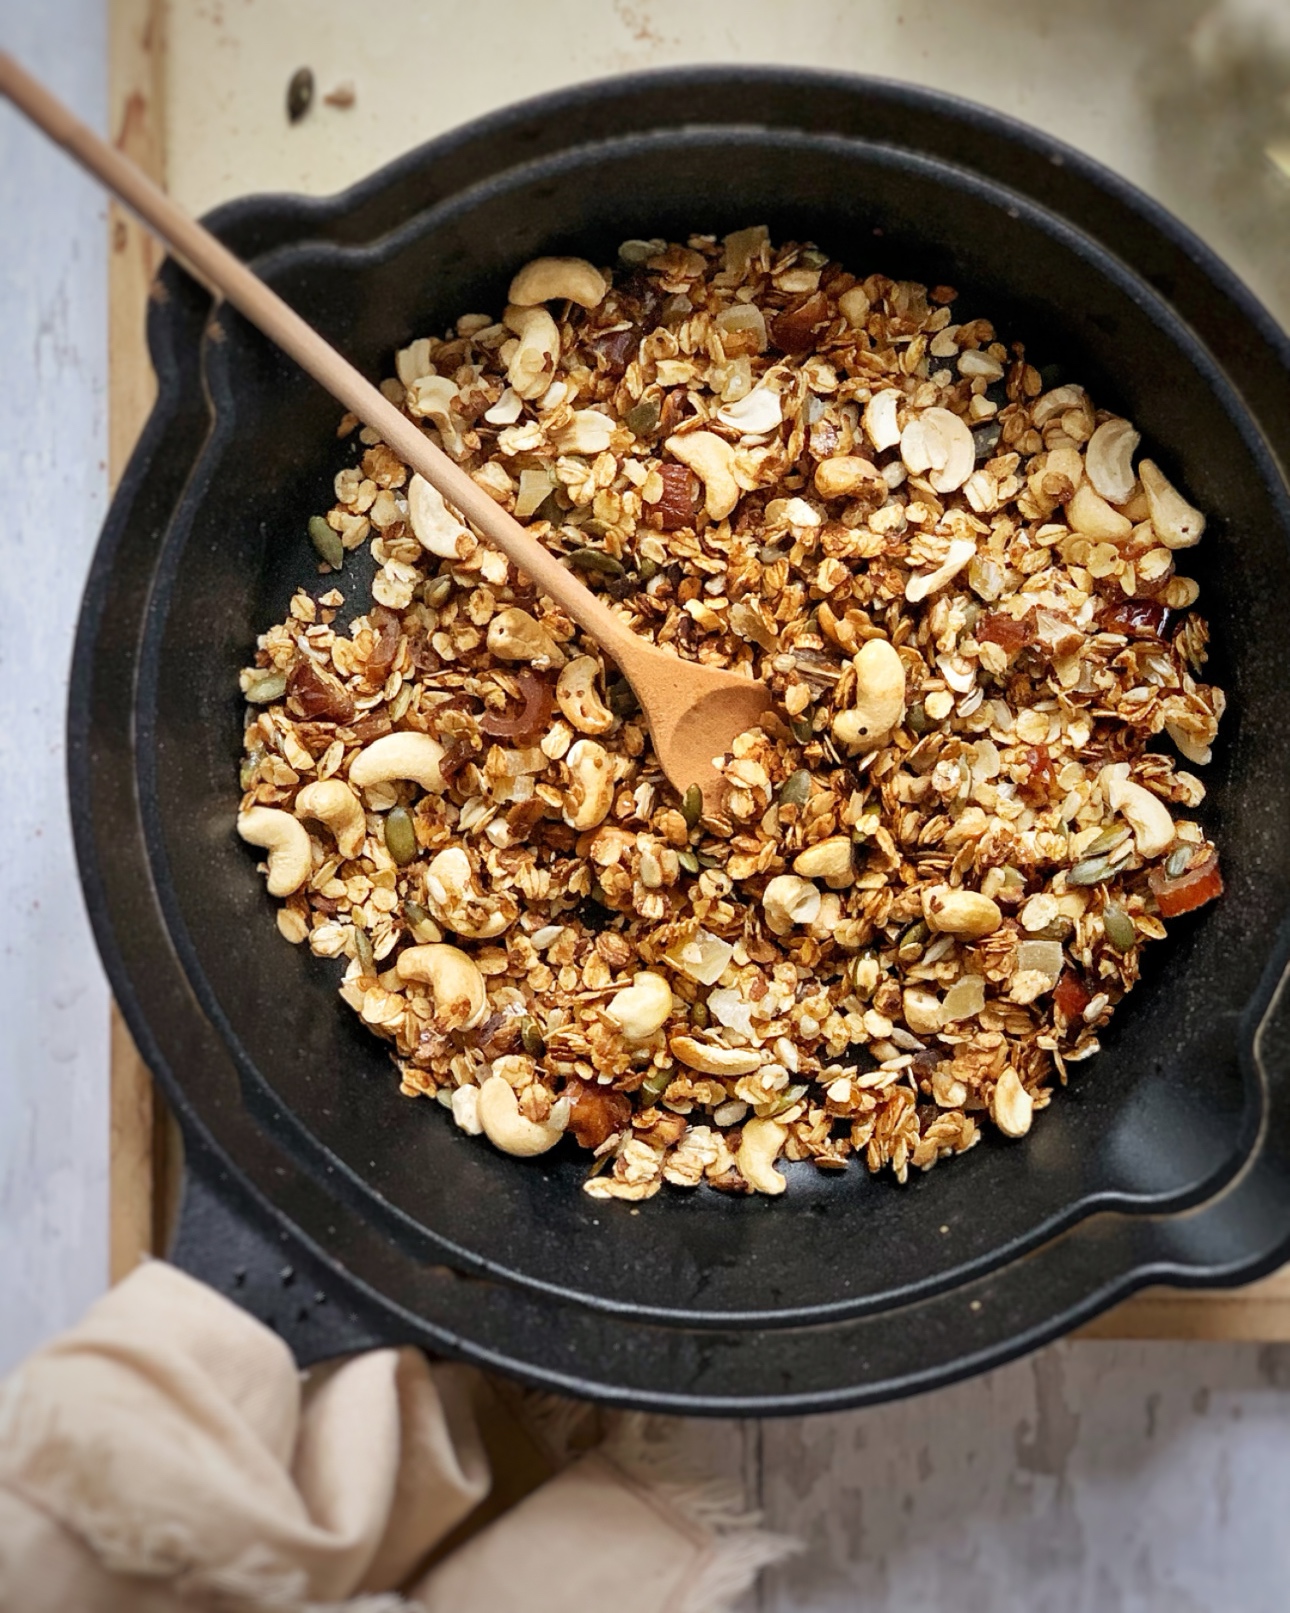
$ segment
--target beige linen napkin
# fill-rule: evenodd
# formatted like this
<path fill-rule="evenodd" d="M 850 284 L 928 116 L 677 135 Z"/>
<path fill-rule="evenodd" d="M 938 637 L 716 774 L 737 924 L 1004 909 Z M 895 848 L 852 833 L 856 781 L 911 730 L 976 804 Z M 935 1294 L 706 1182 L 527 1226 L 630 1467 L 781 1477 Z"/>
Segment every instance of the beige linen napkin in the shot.
<path fill-rule="evenodd" d="M 221 1297 L 166 1264 L 145 1264 L 93 1307 L 79 1325 L 32 1356 L 0 1388 L 0 1613 L 177 1613 L 198 1608 L 240 1613 L 343 1607 L 364 1613 L 409 1605 L 440 1613 L 598 1613 L 610 1595 L 616 1613 L 716 1613 L 748 1587 L 761 1566 L 792 1551 L 793 1543 L 761 1532 L 720 1489 L 672 1472 L 667 1451 L 639 1419 L 618 1419 L 601 1448 L 571 1460 L 569 1430 L 589 1426 L 590 1408 L 532 1401 L 527 1431 L 508 1408 L 517 1398 L 462 1366 L 430 1365 L 417 1350 L 379 1350 L 300 1375 L 283 1341 Z M 510 1468 L 493 1479 L 479 1424 L 482 1412 L 495 1464 Z M 426 1569 L 427 1555 L 461 1537 L 464 1543 Z M 561 1448 L 542 1455 L 535 1444 L 555 1428 Z M 483 1528 L 491 1486 L 493 1511 L 532 1491 Z"/>

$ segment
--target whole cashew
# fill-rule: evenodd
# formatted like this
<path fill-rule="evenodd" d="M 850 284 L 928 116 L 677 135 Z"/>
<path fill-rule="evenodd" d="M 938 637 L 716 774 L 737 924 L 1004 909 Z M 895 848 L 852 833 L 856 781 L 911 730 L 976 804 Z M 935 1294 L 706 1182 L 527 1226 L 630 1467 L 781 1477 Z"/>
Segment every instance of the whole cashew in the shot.
<path fill-rule="evenodd" d="M 349 771 L 350 783 L 361 788 L 397 781 L 409 780 L 418 783 L 427 793 L 442 794 L 447 786 L 440 770 L 444 749 L 431 736 L 412 731 L 400 731 L 377 738 L 366 746 L 352 761 Z"/>
<path fill-rule="evenodd" d="M 295 803 L 296 816 L 317 819 L 332 831 L 339 853 L 346 859 L 356 858 L 361 853 L 366 834 L 365 814 L 361 803 L 349 786 L 336 777 L 309 783 L 298 792 Z"/>
<path fill-rule="evenodd" d="M 565 822 L 578 831 L 594 828 L 604 820 L 612 804 L 614 783 L 614 764 L 610 754 L 593 739 L 580 739 L 572 746 L 566 756 L 570 777 L 570 788 L 563 812 Z"/>
<path fill-rule="evenodd" d="M 996 1084 L 990 1100 L 990 1111 L 995 1124 L 1004 1135 L 1014 1139 L 1025 1137 L 1031 1126 L 1034 1106 L 1031 1094 L 1025 1089 L 1015 1068 L 1010 1065 L 1005 1067 Z"/>
<path fill-rule="evenodd" d="M 760 1193 L 776 1196 L 784 1192 L 787 1184 L 784 1176 L 774 1169 L 774 1162 L 782 1151 L 788 1135 L 787 1128 L 772 1119 L 755 1118 L 745 1123 L 739 1148 L 736 1154 L 736 1165 L 748 1184 Z"/>
<path fill-rule="evenodd" d="M 720 521 L 733 511 L 741 495 L 741 489 L 733 474 L 735 452 L 730 444 L 712 432 L 698 431 L 669 437 L 664 446 L 680 462 L 695 472 L 705 486 L 705 506 L 710 519 Z"/>
<path fill-rule="evenodd" d="M 284 897 L 298 890 L 311 873 L 312 859 L 309 835 L 299 820 L 286 811 L 262 806 L 254 806 L 239 814 L 237 821 L 238 833 L 245 842 L 267 850 L 267 890 L 271 896 Z"/>
<path fill-rule="evenodd" d="M 1115 763 L 1103 768 L 1100 776 L 1105 795 L 1112 810 L 1120 812 L 1134 831 L 1135 844 L 1140 857 L 1149 858 L 1159 855 L 1171 844 L 1175 836 L 1175 825 L 1168 810 L 1160 799 L 1144 787 L 1130 780 L 1128 763 Z"/>
<path fill-rule="evenodd" d="M 1132 530 L 1132 523 L 1098 494 L 1089 481 L 1081 483 L 1065 507 L 1066 519 L 1072 530 L 1097 541 L 1121 542 L 1128 538 Z"/>
<path fill-rule="evenodd" d="M 835 737 L 850 752 L 871 750 L 881 745 L 902 719 L 905 707 L 906 675 L 900 656 L 887 639 L 875 638 L 866 641 L 853 659 L 857 682 L 854 707 L 837 714 L 831 728 Z"/>
<path fill-rule="evenodd" d="M 492 1074 L 480 1087 L 477 1114 L 483 1132 L 495 1146 L 505 1153 L 518 1157 L 532 1157 L 546 1152 L 558 1142 L 567 1124 L 569 1104 L 556 1103 L 547 1122 L 540 1125 L 521 1114 L 516 1092 L 504 1077 Z M 562 1120 L 560 1125 L 551 1124 L 558 1119 Z"/>
<path fill-rule="evenodd" d="M 882 451 L 892 447 L 901 441 L 901 432 L 897 424 L 897 408 L 902 396 L 896 389 L 887 388 L 874 394 L 866 405 L 863 416 L 864 429 L 876 451 Z"/>
<path fill-rule="evenodd" d="M 586 259 L 567 257 L 542 257 L 529 262 L 514 277 L 508 293 L 508 303 L 522 307 L 528 307 L 554 300 L 569 300 L 591 309 L 602 301 L 607 290 L 607 283 L 603 275 Z"/>
<path fill-rule="evenodd" d="M 487 1014 L 487 998 L 484 977 L 471 958 L 458 948 L 445 944 L 412 946 L 401 953 L 396 962 L 396 971 L 401 981 L 422 983 L 429 987 L 434 1001 L 436 1027 L 443 1031 L 474 1029 Z"/>
<path fill-rule="evenodd" d="M 518 904 L 508 895 L 487 898 L 476 889 L 470 860 L 462 846 L 453 846 L 440 851 L 430 862 L 426 871 L 426 906 L 433 918 L 448 930 L 471 939 L 484 940 L 493 938 L 508 928 L 518 916 Z"/>
<path fill-rule="evenodd" d="M 563 666 L 565 658 L 552 636 L 531 614 L 519 607 L 513 606 L 500 611 L 490 622 L 487 635 L 487 647 L 491 653 L 505 660 L 543 666 Z"/>
<path fill-rule="evenodd" d="M 676 1035 L 669 1043 L 670 1049 L 675 1057 L 690 1068 L 703 1073 L 725 1078 L 734 1078 L 752 1073 L 768 1061 L 758 1049 L 728 1048 L 701 1041 L 691 1035 Z"/>
<path fill-rule="evenodd" d="M 1139 467 L 1139 473 L 1147 499 L 1151 522 L 1162 544 L 1171 549 L 1191 547 L 1198 543 L 1205 529 L 1205 517 L 1180 495 L 1152 460 L 1143 460 Z"/>
<path fill-rule="evenodd" d="M 596 686 L 601 664 L 592 656 L 579 656 L 561 670 L 556 689 L 556 699 L 562 714 L 575 729 L 584 734 L 602 734 L 613 728 L 616 718 L 600 698 Z"/>
<path fill-rule="evenodd" d="M 1086 449 L 1085 468 L 1088 479 L 1101 497 L 1113 504 L 1123 504 L 1131 496 L 1135 481 L 1132 460 L 1141 438 L 1129 421 L 1117 417 L 1106 420 L 1094 431 Z"/>
<path fill-rule="evenodd" d="M 414 474 L 409 485 L 408 494 L 409 519 L 415 536 L 423 549 L 438 557 L 451 560 L 463 557 L 462 541 L 471 538 L 469 531 L 459 519 L 450 512 L 441 493 L 418 474 Z"/>
<path fill-rule="evenodd" d="M 508 360 L 507 379 L 510 386 L 521 399 L 539 398 L 546 390 L 553 376 L 560 349 L 559 332 L 551 315 L 542 307 L 509 306 L 504 313 L 504 323 L 520 338 Z"/>
<path fill-rule="evenodd" d="M 639 972 L 634 977 L 633 984 L 617 992 L 607 1006 L 606 1012 L 619 1026 L 625 1039 L 631 1043 L 639 1044 L 649 1040 L 665 1023 L 672 1011 L 673 997 L 669 983 L 661 976 L 651 972 Z"/>
<path fill-rule="evenodd" d="M 855 874 L 852 858 L 852 841 L 848 835 L 836 835 L 815 843 L 804 850 L 796 857 L 792 865 L 794 873 L 808 879 L 822 878 L 834 890 L 846 888 L 854 882 Z"/>

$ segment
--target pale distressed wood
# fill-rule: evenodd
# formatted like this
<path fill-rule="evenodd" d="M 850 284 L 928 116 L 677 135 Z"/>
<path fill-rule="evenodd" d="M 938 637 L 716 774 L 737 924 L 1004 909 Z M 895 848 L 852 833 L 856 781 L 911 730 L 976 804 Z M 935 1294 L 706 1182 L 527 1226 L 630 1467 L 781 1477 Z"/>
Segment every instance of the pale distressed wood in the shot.
<path fill-rule="evenodd" d="M 111 1027 L 110 1151 L 109 1207 L 110 1213 L 109 1265 L 111 1281 L 117 1281 L 146 1256 L 162 1251 L 166 1210 L 176 1173 L 172 1166 L 174 1132 L 147 1071 L 114 1004 Z M 162 254 L 150 235 L 113 201 L 109 209 L 109 478 L 115 488 L 155 398 L 155 382 L 144 337 L 148 291 Z M 154 179 L 164 183 L 163 116 L 163 0 L 111 0 L 109 42 L 109 128 L 114 144 Z"/>

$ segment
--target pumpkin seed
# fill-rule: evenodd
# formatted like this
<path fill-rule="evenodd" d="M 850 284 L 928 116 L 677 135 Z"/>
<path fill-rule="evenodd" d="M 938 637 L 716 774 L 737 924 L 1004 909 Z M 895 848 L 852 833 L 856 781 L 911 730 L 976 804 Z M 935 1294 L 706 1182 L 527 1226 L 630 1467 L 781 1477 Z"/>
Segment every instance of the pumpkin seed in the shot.
<path fill-rule="evenodd" d="M 807 1093 L 809 1089 L 807 1084 L 789 1085 L 769 1112 L 769 1118 L 774 1118 L 786 1112 L 799 1102 Z"/>
<path fill-rule="evenodd" d="M 629 682 L 624 678 L 618 678 L 606 686 L 606 701 L 612 713 L 621 720 L 625 720 L 639 712 L 639 703 Z"/>
<path fill-rule="evenodd" d="M 1106 854 L 1120 846 L 1129 836 L 1130 830 L 1122 825 L 1106 827 L 1084 850 L 1083 857 L 1088 858 Z"/>
<path fill-rule="evenodd" d="M 1109 877 L 1111 872 L 1107 857 L 1084 858 L 1069 870 L 1066 877 L 1068 885 L 1089 886 L 1100 883 Z"/>
<path fill-rule="evenodd" d="M 624 418 L 624 422 L 629 430 L 638 438 L 650 435 L 657 427 L 660 416 L 660 409 L 657 401 L 643 401 L 632 408 Z"/>
<path fill-rule="evenodd" d="M 794 721 L 790 724 L 792 733 L 799 743 L 807 743 L 812 739 L 814 730 L 811 719 L 803 718 Z"/>
<path fill-rule="evenodd" d="M 547 1050 L 546 1044 L 535 1020 L 531 1017 L 525 1017 L 521 1026 L 521 1041 L 525 1051 L 534 1058 L 539 1060 L 545 1057 Z"/>
<path fill-rule="evenodd" d="M 1192 855 L 1192 847 L 1184 845 L 1174 849 L 1167 858 L 1165 864 L 1165 874 L 1172 878 L 1179 877 L 1187 871 Z"/>
<path fill-rule="evenodd" d="M 292 77 L 289 83 L 286 104 L 289 121 L 293 124 L 298 122 L 306 114 L 313 102 L 315 85 L 314 75 L 308 67 L 300 67 Z"/>
<path fill-rule="evenodd" d="M 245 693 L 245 698 L 248 702 L 258 704 L 267 704 L 282 697 L 286 688 L 286 674 L 276 670 L 266 670 L 257 673 L 250 678 Z"/>
<path fill-rule="evenodd" d="M 1107 904 L 1102 915 L 1104 928 L 1108 941 L 1120 952 L 1126 952 L 1136 944 L 1136 931 L 1132 920 L 1124 909 L 1115 904 Z"/>
<path fill-rule="evenodd" d="M 423 598 L 426 605 L 434 609 L 439 609 L 447 602 L 453 591 L 454 585 L 453 578 L 447 574 L 442 574 L 427 581 L 423 586 Z"/>
<path fill-rule="evenodd" d="M 386 815 L 384 825 L 385 847 L 397 865 L 405 866 L 416 858 L 418 847 L 412 817 L 403 806 L 395 806 Z"/>
<path fill-rule="evenodd" d="M 671 1082 L 674 1073 L 670 1067 L 653 1071 L 645 1080 L 640 1090 L 643 1097 L 648 1099 L 650 1103 L 657 1102 Z"/>
<path fill-rule="evenodd" d="M 806 769 L 798 769 L 787 778 L 778 794 L 778 800 L 781 805 L 804 805 L 809 798 L 811 786 L 811 775 Z"/>
<path fill-rule="evenodd" d="M 691 874 L 698 874 L 700 870 L 700 864 L 699 859 L 693 851 L 688 848 L 678 852 L 678 861 L 681 867 Z"/>
<path fill-rule="evenodd" d="M 372 943 L 365 931 L 355 927 L 353 932 L 354 936 L 355 953 L 363 977 L 374 977 L 376 973 L 376 967 Z"/>
<path fill-rule="evenodd" d="M 916 961 L 921 954 L 930 934 L 929 925 L 921 918 L 911 925 L 900 938 L 897 951 L 898 962 L 906 963 Z"/>
<path fill-rule="evenodd" d="M 648 556 L 644 556 L 640 559 L 638 567 L 638 576 L 642 585 L 650 583 L 659 573 L 661 568 L 655 560 Z"/>
<path fill-rule="evenodd" d="M 927 731 L 929 723 L 924 706 L 920 701 L 909 707 L 906 714 L 906 725 L 915 733 L 921 735 Z"/>
<path fill-rule="evenodd" d="M 342 570 L 345 552 L 339 534 L 332 529 L 324 517 L 314 515 L 308 523 L 308 533 L 312 544 L 320 559 L 334 570 Z"/>
<path fill-rule="evenodd" d="M 243 760 L 239 772 L 239 780 L 240 786 L 243 791 L 249 790 L 256 781 L 260 763 L 263 759 L 265 752 L 263 747 L 257 746 L 250 751 Z"/>
<path fill-rule="evenodd" d="M 688 828 L 692 830 L 698 825 L 703 811 L 703 801 L 702 792 L 698 784 L 692 784 L 686 791 L 682 801 L 681 812 Z"/>
<path fill-rule="evenodd" d="M 689 1019 L 692 1026 L 701 1029 L 707 1029 L 710 1023 L 710 1015 L 706 1002 L 700 999 L 695 1001 L 691 1006 Z"/>
<path fill-rule="evenodd" d="M 575 569 L 598 574 L 613 578 L 625 577 L 625 569 L 619 560 L 604 550 L 584 547 L 573 551 L 565 556 L 566 563 Z"/>

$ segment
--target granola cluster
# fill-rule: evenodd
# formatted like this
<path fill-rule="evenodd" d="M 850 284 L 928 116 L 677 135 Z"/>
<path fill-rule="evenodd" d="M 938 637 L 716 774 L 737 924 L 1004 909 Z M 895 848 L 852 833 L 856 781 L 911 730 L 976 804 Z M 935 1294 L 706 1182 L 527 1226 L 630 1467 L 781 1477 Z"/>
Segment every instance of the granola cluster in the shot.
<path fill-rule="evenodd" d="M 955 291 L 851 274 L 807 244 L 776 247 L 756 228 L 718 240 L 625 242 L 612 276 L 581 260 L 541 259 L 517 276 L 502 320 L 479 314 L 403 350 L 383 391 L 642 633 L 685 659 L 748 671 L 772 688 L 777 715 L 733 745 L 723 812 L 704 816 L 697 789 L 680 799 L 660 772 L 630 689 L 566 616 L 472 533 L 369 429 L 311 533 L 327 574 L 365 543 L 378 564 L 370 608 L 341 627 L 339 588 L 299 593 L 241 678 L 248 709 L 240 831 L 264 849 L 281 934 L 345 965 L 341 996 L 394 1050 L 405 1094 L 434 1096 L 462 1127 L 517 1155 L 543 1152 L 568 1132 L 592 1157 L 589 1194 L 640 1201 L 670 1184 L 781 1192 L 780 1159 L 907 1173 L 972 1147 L 986 1119 L 1019 1138 L 1138 978 L 1142 945 L 1222 889 L 1215 850 L 1194 817 L 1204 786 L 1152 738 L 1202 765 L 1223 709 L 1223 692 L 1199 681 L 1207 642 L 1194 582 L 1174 569 L 1205 523 L 1147 458 L 1130 423 L 1096 408 L 1081 386 L 1048 381 L 983 318 L 955 322 Z"/>

